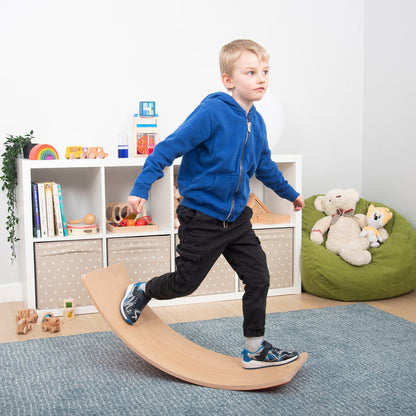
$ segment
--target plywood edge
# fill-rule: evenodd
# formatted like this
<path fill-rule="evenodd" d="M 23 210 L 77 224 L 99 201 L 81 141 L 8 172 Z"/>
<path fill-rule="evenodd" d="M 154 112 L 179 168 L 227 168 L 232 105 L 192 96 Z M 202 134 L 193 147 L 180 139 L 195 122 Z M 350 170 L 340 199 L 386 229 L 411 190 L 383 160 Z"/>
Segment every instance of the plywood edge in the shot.
<path fill-rule="evenodd" d="M 163 371 L 175 377 L 194 384 L 214 388 L 234 390 L 258 390 L 278 386 L 290 382 L 308 358 L 308 353 L 302 353 L 296 361 L 281 366 L 250 370 L 242 368 L 241 359 L 214 352 L 196 344 L 180 335 L 164 322 L 147 306 L 139 320 L 133 325 L 128 325 L 121 317 L 119 309 L 120 302 L 126 288 L 131 282 L 124 265 L 118 264 L 86 274 L 82 278 L 84 284 L 97 309 L 118 337 L 133 351 L 146 361 Z"/>

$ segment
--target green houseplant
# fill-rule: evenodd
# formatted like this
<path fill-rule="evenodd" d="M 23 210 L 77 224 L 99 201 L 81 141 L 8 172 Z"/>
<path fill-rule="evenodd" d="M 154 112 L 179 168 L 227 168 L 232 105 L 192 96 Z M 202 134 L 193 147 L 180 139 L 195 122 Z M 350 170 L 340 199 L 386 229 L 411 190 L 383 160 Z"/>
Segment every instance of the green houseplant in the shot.
<path fill-rule="evenodd" d="M 16 214 L 16 196 L 17 176 L 16 159 L 23 154 L 23 149 L 32 142 L 33 136 L 33 130 L 24 136 L 14 136 L 10 135 L 6 137 L 4 153 L 2 155 L 2 174 L 0 177 L 2 184 L 1 190 L 6 192 L 8 215 L 6 219 L 6 229 L 8 233 L 8 240 L 11 250 L 11 259 L 12 264 L 16 258 L 16 242 L 19 240 L 16 235 L 16 226 L 19 220 Z"/>

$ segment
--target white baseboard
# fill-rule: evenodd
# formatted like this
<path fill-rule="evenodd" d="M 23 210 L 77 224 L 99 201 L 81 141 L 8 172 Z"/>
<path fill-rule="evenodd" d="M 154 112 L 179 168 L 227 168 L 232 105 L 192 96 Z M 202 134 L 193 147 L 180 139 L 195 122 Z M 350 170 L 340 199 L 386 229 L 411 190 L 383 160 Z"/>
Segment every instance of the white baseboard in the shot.
<path fill-rule="evenodd" d="M 20 283 L 12 283 L 8 284 L 0 284 L 0 303 L 17 302 L 21 302 L 22 300 L 22 288 Z"/>

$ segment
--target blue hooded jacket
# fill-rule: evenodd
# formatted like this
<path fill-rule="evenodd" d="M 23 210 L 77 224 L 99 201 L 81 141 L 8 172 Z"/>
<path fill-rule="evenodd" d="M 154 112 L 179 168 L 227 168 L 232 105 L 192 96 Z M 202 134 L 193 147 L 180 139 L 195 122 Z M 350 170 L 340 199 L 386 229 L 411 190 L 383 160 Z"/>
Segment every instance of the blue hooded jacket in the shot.
<path fill-rule="evenodd" d="M 178 189 L 183 198 L 181 204 L 223 221 L 232 222 L 239 216 L 247 204 L 249 195 L 249 180 L 254 175 L 265 185 L 287 200 L 293 201 L 300 195 L 285 180 L 276 163 L 272 161 L 263 119 L 253 105 L 248 114 L 229 94 L 218 92 L 207 96 L 176 131 L 158 144 L 151 155 L 149 155 L 140 174 L 137 178 L 130 194 L 146 199 L 153 182 L 162 177 L 164 168 L 171 165 L 177 157 L 183 156 L 178 175 Z"/>

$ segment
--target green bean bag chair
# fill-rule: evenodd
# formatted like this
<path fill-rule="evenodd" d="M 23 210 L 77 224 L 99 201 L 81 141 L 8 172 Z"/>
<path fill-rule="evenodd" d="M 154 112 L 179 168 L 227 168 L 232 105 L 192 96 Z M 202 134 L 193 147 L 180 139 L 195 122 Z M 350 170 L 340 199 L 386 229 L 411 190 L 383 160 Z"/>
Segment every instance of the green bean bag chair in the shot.
<path fill-rule="evenodd" d="M 310 240 L 310 233 L 315 222 L 326 215 L 314 207 L 314 201 L 318 194 L 306 199 L 302 219 L 302 241 L 301 264 L 303 291 L 322 297 L 345 301 L 365 301 L 389 298 L 401 295 L 412 291 L 416 286 L 416 232 L 405 218 L 386 205 L 361 199 L 357 203 L 355 213 L 366 214 L 369 204 L 388 207 L 393 214 L 393 218 L 386 224 L 385 228 L 389 234 L 389 238 L 377 248 L 369 248 L 373 259 L 368 265 L 360 266 L 354 266 L 348 263 L 338 256 L 325 248 L 326 232 L 323 245 L 317 245 Z"/>

